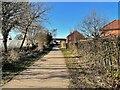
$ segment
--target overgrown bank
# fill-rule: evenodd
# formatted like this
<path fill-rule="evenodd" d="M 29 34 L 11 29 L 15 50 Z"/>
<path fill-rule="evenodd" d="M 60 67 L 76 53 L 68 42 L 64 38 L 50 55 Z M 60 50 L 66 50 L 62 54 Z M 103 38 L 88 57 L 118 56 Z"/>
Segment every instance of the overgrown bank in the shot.
<path fill-rule="evenodd" d="M 77 44 L 69 44 L 67 49 L 62 49 L 63 52 L 65 56 L 66 60 L 67 67 L 69 68 L 70 76 L 70 81 L 71 79 L 70 86 L 68 87 L 73 88 L 120 88 L 120 79 L 119 58 L 119 40 L 117 39 L 110 40 L 108 39 L 96 40 L 81 41 Z"/>

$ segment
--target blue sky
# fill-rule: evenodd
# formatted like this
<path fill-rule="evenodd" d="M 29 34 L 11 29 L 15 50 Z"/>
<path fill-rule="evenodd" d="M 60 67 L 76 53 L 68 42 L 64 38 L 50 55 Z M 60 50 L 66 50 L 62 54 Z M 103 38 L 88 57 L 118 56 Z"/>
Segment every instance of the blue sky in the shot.
<path fill-rule="evenodd" d="M 52 7 L 47 16 L 49 19 L 49 23 L 45 23 L 45 26 L 48 30 L 57 29 L 57 36 L 55 37 L 60 38 L 66 38 L 66 37 L 72 30 L 85 16 L 89 15 L 92 11 L 92 10 L 96 10 L 98 14 L 103 15 L 103 16 L 108 18 L 110 22 L 111 21 L 115 19 L 118 19 L 118 2 L 46 2 L 46 4 L 50 6 L 51 7 Z M 10 35 L 13 39 L 15 37 L 16 33 L 17 32 L 13 33 L 11 31 Z M 0 36 L 1 38 L 1 34 Z"/>
<path fill-rule="evenodd" d="M 56 28 L 57 30 L 57 36 L 55 37 L 60 38 L 66 38 L 66 37 L 71 31 L 75 26 L 76 25 L 86 16 L 90 14 L 93 10 L 96 10 L 98 14 L 99 14 L 105 17 L 105 18 L 107 17 L 109 21 L 111 21 L 115 19 L 118 19 L 118 3 L 116 2 L 73 2 L 75 3 L 71 2 L 47 2 L 49 3 L 45 3 L 52 7 L 53 8 L 49 11 L 48 15 L 50 24 L 45 24 L 45 25 L 48 29 L 52 29 Z"/>

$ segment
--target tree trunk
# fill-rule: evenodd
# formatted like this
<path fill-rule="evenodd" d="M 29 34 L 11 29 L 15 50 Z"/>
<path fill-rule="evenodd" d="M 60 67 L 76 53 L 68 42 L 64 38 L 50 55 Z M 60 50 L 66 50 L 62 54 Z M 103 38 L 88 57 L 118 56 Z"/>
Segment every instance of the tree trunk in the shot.
<path fill-rule="evenodd" d="M 25 41 L 28 29 L 27 27 L 26 30 L 23 40 L 21 44 L 20 48 L 21 50 Z"/>
<path fill-rule="evenodd" d="M 7 36 L 5 35 L 4 34 L 3 39 L 4 48 L 4 52 L 8 53 L 6 52 L 8 52 L 7 47 Z"/>
<path fill-rule="evenodd" d="M 25 41 L 28 30 L 29 26 L 32 24 L 33 18 L 29 23 L 26 28 L 25 33 L 21 46 L 20 47 L 20 51 L 22 49 L 24 42 Z"/>

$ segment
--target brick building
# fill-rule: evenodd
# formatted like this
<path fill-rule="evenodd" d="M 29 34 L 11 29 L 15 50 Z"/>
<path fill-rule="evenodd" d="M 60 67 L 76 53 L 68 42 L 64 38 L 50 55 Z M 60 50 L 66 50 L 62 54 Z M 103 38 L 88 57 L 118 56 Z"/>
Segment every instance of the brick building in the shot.
<path fill-rule="evenodd" d="M 85 37 L 77 31 L 75 31 L 71 33 L 67 36 L 66 43 L 77 43 L 80 39 L 84 39 Z"/>
<path fill-rule="evenodd" d="M 101 30 L 102 35 L 100 36 L 105 37 L 120 37 L 120 20 L 113 20 L 113 21 L 104 26 Z"/>

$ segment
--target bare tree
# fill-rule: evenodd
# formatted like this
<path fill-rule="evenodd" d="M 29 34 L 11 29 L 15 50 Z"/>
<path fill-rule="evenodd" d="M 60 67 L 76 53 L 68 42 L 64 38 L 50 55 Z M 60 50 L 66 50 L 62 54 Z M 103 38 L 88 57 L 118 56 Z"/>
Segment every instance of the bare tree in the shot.
<path fill-rule="evenodd" d="M 39 48 L 43 48 L 43 47 L 46 43 L 47 39 L 47 35 L 48 31 L 44 29 L 45 30 L 43 30 L 36 34 L 36 39 L 38 43 Z"/>
<path fill-rule="evenodd" d="M 38 23 L 35 23 L 31 25 L 28 31 L 28 37 L 27 37 L 29 41 L 33 44 L 37 43 L 36 42 L 36 37 L 38 33 L 44 30 L 44 27 Z"/>
<path fill-rule="evenodd" d="M 46 13 L 49 9 L 47 6 L 44 6 L 44 3 L 36 3 L 38 4 L 34 3 L 30 3 L 29 5 L 28 12 L 27 10 L 26 14 L 24 18 L 20 23 L 21 30 L 24 32 L 24 35 L 22 43 L 20 47 L 20 50 L 22 48 L 28 32 L 30 30 L 31 26 L 34 22 L 42 22 L 46 19 L 44 17 Z"/>
<path fill-rule="evenodd" d="M 77 26 L 80 27 L 78 29 L 84 34 L 88 37 L 95 37 L 93 38 L 97 37 L 95 38 L 100 37 L 101 33 L 100 34 L 100 29 L 107 23 L 107 19 L 97 14 L 97 12 L 95 10 L 93 11 L 92 12 L 89 16 L 86 16 L 82 21 L 81 25 Z"/>
<path fill-rule="evenodd" d="M 23 2 L 25 3 L 21 2 L 16 2 L 18 3 L 12 2 L 2 2 L 2 10 L 1 17 L 2 15 L 1 19 L 2 23 L 2 28 L 1 32 L 3 36 L 3 40 L 5 52 L 7 52 L 7 40 L 9 33 L 14 26 L 17 25 L 19 20 L 18 17 L 22 17 L 20 16 L 24 15 L 24 12 L 26 8 L 25 8 L 27 4 L 28 3 Z"/>

